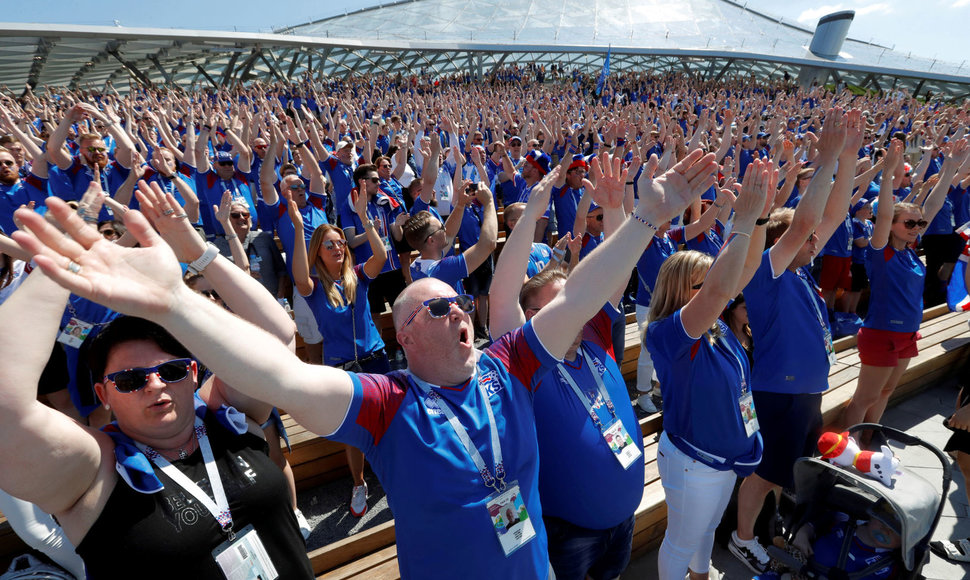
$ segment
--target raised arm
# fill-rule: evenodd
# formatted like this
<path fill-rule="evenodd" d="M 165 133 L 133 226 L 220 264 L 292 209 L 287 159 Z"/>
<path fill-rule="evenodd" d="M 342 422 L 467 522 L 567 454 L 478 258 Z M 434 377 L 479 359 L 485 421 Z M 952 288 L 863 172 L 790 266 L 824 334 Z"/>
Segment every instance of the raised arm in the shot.
<path fill-rule="evenodd" d="M 903 164 L 903 143 L 897 139 L 892 141 L 884 158 L 886 172 L 881 183 L 878 198 L 878 206 L 875 224 L 870 241 L 871 247 L 878 250 L 883 248 L 888 244 L 894 215 L 895 202 L 893 192 L 892 173 Z"/>
<path fill-rule="evenodd" d="M 970 155 L 970 148 L 965 138 L 952 142 L 950 150 L 947 154 L 940 175 L 940 179 L 930 192 L 923 205 L 923 218 L 930 223 L 942 207 L 954 177 L 959 169 Z"/>
<path fill-rule="evenodd" d="M 681 319 L 684 329 L 689 336 L 698 338 L 712 326 L 730 300 L 737 296 L 737 290 L 748 253 L 756 220 L 764 212 L 770 179 L 770 163 L 755 160 L 747 170 L 741 192 L 735 204 L 735 220 L 732 232 L 706 276 L 698 293 L 690 299 L 681 312 Z"/>
<path fill-rule="evenodd" d="M 493 198 L 490 191 L 483 184 L 479 183 L 475 192 L 475 197 L 483 207 L 483 220 L 479 240 L 463 253 L 469 274 L 479 267 L 492 253 L 495 249 L 497 244 L 497 218 Z"/>
<path fill-rule="evenodd" d="M 822 220 L 816 228 L 819 246 L 823 246 L 837 229 L 845 222 L 849 208 L 849 202 L 852 195 L 852 187 L 855 180 L 855 171 L 858 150 L 861 146 L 864 129 L 864 123 L 859 109 L 853 109 L 846 114 L 846 136 L 842 151 L 839 156 L 838 168 L 833 186 L 826 205 Z"/>
<path fill-rule="evenodd" d="M 527 272 L 528 258 L 532 245 L 532 235 L 536 223 L 546 210 L 552 188 L 562 169 L 561 166 L 554 169 L 541 180 L 533 189 L 525 209 L 516 226 L 509 235 L 497 262 L 489 292 L 489 331 L 492 337 L 497 338 L 521 326 L 526 321 L 519 303 L 519 295 Z"/>
<path fill-rule="evenodd" d="M 229 312 L 188 288 L 181 282 L 181 270 L 171 250 L 151 228 L 139 211 L 125 213 L 125 224 L 139 240 L 140 248 L 120 248 L 105 240 L 62 201 L 54 198 L 48 209 L 78 243 L 71 242 L 40 216 L 32 217 L 32 212 L 21 212 L 20 216 L 29 224 L 30 232 L 15 232 L 18 243 L 39 254 L 35 259 L 43 270 L 72 291 L 121 312 L 153 320 L 167 329 L 223 380 L 244 395 L 285 408 L 303 425 L 315 433 L 330 434 L 343 422 L 352 394 L 352 384 L 347 373 L 334 368 L 303 363 L 276 337 Z M 82 266 L 78 273 L 67 271 L 69 254 Z M 240 275 L 259 283 L 230 265 Z"/>
<path fill-rule="evenodd" d="M 72 165 L 73 161 L 65 145 L 66 140 L 72 125 L 81 119 L 85 112 L 84 108 L 80 105 L 75 105 L 66 111 L 60 122 L 54 131 L 50 136 L 47 143 L 47 152 L 49 161 L 57 166 L 60 170 L 66 170 Z"/>
<path fill-rule="evenodd" d="M 788 268 L 800 249 L 821 221 L 832 187 L 832 178 L 838 157 L 842 151 L 845 138 L 845 119 L 841 109 L 829 109 L 826 116 L 819 147 L 820 151 L 815 172 L 810 183 L 798 204 L 791 225 L 770 249 L 771 266 L 774 274 L 779 274 Z"/>
<path fill-rule="evenodd" d="M 626 281 L 637 260 L 657 230 L 654 224 L 666 222 L 684 209 L 689 202 L 715 183 L 716 167 L 713 154 L 703 155 L 702 151 L 694 151 L 661 177 L 650 181 L 641 190 L 641 198 L 649 201 L 639 204 L 635 213 L 608 239 L 577 266 L 570 276 L 561 294 L 543 308 L 532 320 L 535 332 L 551 354 L 559 359 L 563 356 L 582 327 L 609 299 L 615 288 Z M 600 163 L 602 175 L 596 175 L 596 188 L 604 188 L 601 194 L 622 201 L 627 172 L 621 169 L 621 159 L 604 155 Z"/>

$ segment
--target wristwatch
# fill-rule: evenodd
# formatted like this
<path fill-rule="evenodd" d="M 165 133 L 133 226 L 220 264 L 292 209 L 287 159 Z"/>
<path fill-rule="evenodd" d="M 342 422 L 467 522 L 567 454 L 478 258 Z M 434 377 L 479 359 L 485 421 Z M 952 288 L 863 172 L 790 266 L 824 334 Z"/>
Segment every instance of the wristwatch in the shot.
<path fill-rule="evenodd" d="M 187 265 L 187 270 L 193 274 L 201 274 L 205 269 L 219 254 L 219 250 L 213 243 L 207 243 L 206 249 L 200 257 Z"/>

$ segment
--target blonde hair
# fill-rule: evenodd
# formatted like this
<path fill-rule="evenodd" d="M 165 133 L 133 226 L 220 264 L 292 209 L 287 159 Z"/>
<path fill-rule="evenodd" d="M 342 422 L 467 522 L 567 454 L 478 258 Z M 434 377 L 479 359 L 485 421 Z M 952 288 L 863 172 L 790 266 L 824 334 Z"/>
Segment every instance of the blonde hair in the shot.
<path fill-rule="evenodd" d="M 312 236 L 308 250 L 308 256 L 311 266 L 315 271 L 316 276 L 322 284 L 327 296 L 328 302 L 334 307 L 342 307 L 353 303 L 356 296 L 357 277 L 354 272 L 354 265 L 352 252 L 349 246 L 345 246 L 345 255 L 341 267 L 340 278 L 343 288 L 343 293 L 337 288 L 336 282 L 327 269 L 325 263 L 319 256 L 319 250 L 327 233 L 334 232 L 338 234 L 342 240 L 346 241 L 342 230 L 330 224 L 323 224 L 316 228 Z"/>
<path fill-rule="evenodd" d="M 692 281 L 699 273 L 708 271 L 713 263 L 713 258 L 707 254 L 696 251 L 689 250 L 677 252 L 664 261 L 659 271 L 653 294 L 651 295 L 648 323 L 668 317 L 689 302 Z"/>

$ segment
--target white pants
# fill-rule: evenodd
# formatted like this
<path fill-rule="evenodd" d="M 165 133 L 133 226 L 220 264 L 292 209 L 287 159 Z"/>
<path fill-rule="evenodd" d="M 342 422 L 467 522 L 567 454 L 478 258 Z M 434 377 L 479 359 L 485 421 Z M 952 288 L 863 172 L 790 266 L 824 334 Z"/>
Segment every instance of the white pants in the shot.
<path fill-rule="evenodd" d="M 667 509 L 667 527 L 658 558 L 659 580 L 682 580 L 689 569 L 698 573 L 708 572 L 714 539 L 714 533 L 729 501 L 737 476 L 733 471 L 718 471 L 689 457 L 674 446 L 664 432 L 660 438 L 657 461 L 664 490 Z"/>
<path fill-rule="evenodd" d="M 83 561 L 60 527 L 52 517 L 33 504 L 13 497 L 0 489 L 0 508 L 15 532 L 27 545 L 41 552 L 80 580 L 86 577 Z"/>
<path fill-rule="evenodd" d="M 637 390 L 641 393 L 649 392 L 652 388 L 652 381 L 655 376 L 655 371 L 654 366 L 645 342 L 642 338 L 647 325 L 647 319 L 649 311 L 649 307 L 637 304 L 636 307 L 636 319 L 640 329 L 641 343 L 641 347 L 637 365 Z"/>
<path fill-rule="evenodd" d="M 297 326 L 297 330 L 305 344 L 318 344 L 323 341 L 323 337 L 320 331 L 316 320 L 305 297 L 301 296 L 298 291 L 294 287 L 293 298 L 293 303 L 294 321 Z"/>

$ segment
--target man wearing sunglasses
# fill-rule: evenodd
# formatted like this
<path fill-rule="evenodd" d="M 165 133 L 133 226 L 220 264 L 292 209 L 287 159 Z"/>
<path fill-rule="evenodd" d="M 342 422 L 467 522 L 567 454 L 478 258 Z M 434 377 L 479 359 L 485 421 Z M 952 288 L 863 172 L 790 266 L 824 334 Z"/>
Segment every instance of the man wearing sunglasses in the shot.
<path fill-rule="evenodd" d="M 21 179 L 19 173 L 20 168 L 12 154 L 0 147 L 0 229 L 8 235 L 17 229 L 13 216 L 14 211 L 22 205 L 28 205 L 33 201 L 37 210 L 44 211 L 47 194 L 47 162 L 36 163 L 26 179 Z M 42 173 L 43 177 L 36 175 L 34 171 Z"/>
<path fill-rule="evenodd" d="M 90 104 L 80 103 L 69 109 L 47 142 L 48 161 L 53 165 L 50 185 L 53 195 L 66 200 L 79 200 L 86 191 L 89 183 L 94 179 L 100 179 L 102 190 L 113 196 L 128 177 L 131 167 L 132 152 L 134 148 L 130 138 L 117 122 Z M 81 122 L 86 116 L 102 123 L 116 140 L 115 161 L 109 158 L 106 145 L 98 133 L 83 133 L 78 138 L 79 153 L 73 156 L 69 155 L 64 143 L 73 124 Z M 107 212 L 103 209 L 99 219 L 111 219 Z"/>
<path fill-rule="evenodd" d="M 301 363 L 283 343 L 184 287 L 175 257 L 138 212 L 127 212 L 126 223 L 142 245 L 137 251 L 106 243 L 59 200 L 51 201 L 51 213 L 79 241 L 70 243 L 31 212 L 19 212 L 31 231 L 16 234 L 17 242 L 37 255 L 36 261 L 45 274 L 74 291 L 106 301 L 108 306 L 158 321 L 239 394 L 278 404 L 311 431 L 362 449 L 384 486 L 395 514 L 399 565 L 402 579 L 475 578 L 545 579 L 550 575 L 547 545 L 537 489 L 538 454 L 531 396 L 538 371 L 555 367 L 585 323 L 599 311 L 612 290 L 622 285 L 659 224 L 671 219 L 715 182 L 715 155 L 694 151 L 664 175 L 640 188 L 642 204 L 603 245 L 602 255 L 611 259 L 582 261 L 566 282 L 563 291 L 522 327 L 500 338 L 484 353 L 475 349 L 468 301 L 439 279 L 419 280 L 406 288 L 393 306 L 395 330 L 411 367 L 386 375 L 351 374 L 335 368 Z M 627 172 L 604 155 L 605 166 L 596 183 L 609 198 L 622 198 Z M 0 376 L 3 392 L 17 391 L 18 378 L 7 373 Z M 156 354 L 144 362 L 151 366 L 171 360 Z M 21 451 L 3 453 L 2 460 L 14 461 Z M 30 436 L 49 440 L 51 433 L 38 434 L 34 428 Z M 514 505 L 514 520 L 505 518 Z"/>
<path fill-rule="evenodd" d="M 256 197 L 253 192 L 249 174 L 251 167 L 251 149 L 229 128 L 225 128 L 224 132 L 217 127 L 212 127 L 217 123 L 214 115 L 199 133 L 195 144 L 196 182 L 196 190 L 199 198 L 203 229 L 209 239 L 227 234 L 212 211 L 213 205 L 218 206 L 225 191 L 230 191 L 234 201 L 243 201 L 247 205 L 252 216 L 256 217 L 257 227 L 260 227 L 256 204 Z M 231 151 L 217 150 L 210 163 L 208 152 L 209 139 L 217 140 L 213 133 L 217 129 L 232 146 Z"/>

